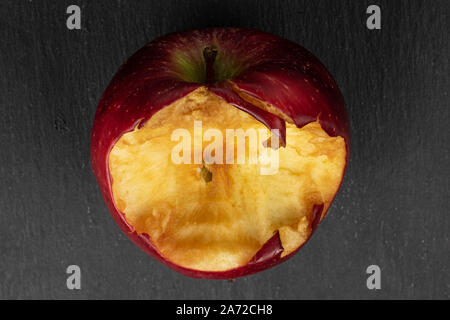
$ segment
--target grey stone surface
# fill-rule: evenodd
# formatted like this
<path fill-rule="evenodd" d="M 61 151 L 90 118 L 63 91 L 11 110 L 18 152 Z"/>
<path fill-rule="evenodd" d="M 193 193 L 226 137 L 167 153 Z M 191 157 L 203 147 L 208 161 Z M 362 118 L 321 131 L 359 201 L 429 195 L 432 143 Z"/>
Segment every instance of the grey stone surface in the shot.
<path fill-rule="evenodd" d="M 449 90 L 450 86 L 449 1 L 241 1 L 0 1 L 0 299 L 100 299 L 104 298 L 171 299 L 386 299 L 450 298 L 449 144 Z M 122 234 L 109 215 L 91 171 L 89 155 L 90 131 L 97 102 L 112 76 L 125 59 L 153 38 L 169 32 L 211 26 L 244 26 L 268 31 L 299 43 L 319 57 L 335 77 L 343 92 L 350 113 L 352 134 L 351 159 L 342 188 L 326 218 L 308 244 L 291 260 L 270 270 L 232 282 L 191 279 L 175 273 L 142 252 Z M 74 2 L 82 9 L 82 31 L 69 31 L 66 27 L 66 7 Z M 366 27 L 366 7 L 376 3 L 382 7 L 382 31 L 369 31 Z M 67 291 L 65 268 L 75 263 L 82 268 L 82 290 Z M 366 266 L 378 264 L 382 271 L 382 290 L 370 292 L 366 287 Z"/>

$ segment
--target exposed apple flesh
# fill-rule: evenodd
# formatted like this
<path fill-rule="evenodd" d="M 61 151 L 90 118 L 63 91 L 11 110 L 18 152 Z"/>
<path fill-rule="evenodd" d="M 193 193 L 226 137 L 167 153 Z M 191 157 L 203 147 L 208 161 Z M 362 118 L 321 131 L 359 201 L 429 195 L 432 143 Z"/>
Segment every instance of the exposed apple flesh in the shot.
<path fill-rule="evenodd" d="M 167 35 L 152 41 L 134 55 L 120 68 L 103 95 L 97 109 L 91 139 L 91 154 L 92 166 L 108 208 L 121 229 L 143 250 L 175 270 L 192 277 L 227 279 L 254 273 L 278 264 L 294 254 L 307 239 L 326 213 L 342 181 L 349 154 L 349 125 L 343 98 L 334 80 L 317 58 L 296 43 L 256 30 L 224 28 L 191 31 Z M 257 174 L 257 165 L 226 165 L 218 164 L 176 165 L 170 161 L 170 151 L 173 146 L 169 131 L 175 128 L 192 129 L 194 119 L 202 121 L 204 130 L 213 126 L 217 129 L 254 127 L 265 129 L 278 129 L 281 142 L 278 174 L 265 176 Z"/>
<path fill-rule="evenodd" d="M 225 129 L 234 128 L 268 130 L 263 124 L 247 113 L 234 107 L 202 87 L 156 113 L 143 126 L 123 135 L 111 150 L 109 160 L 113 192 L 116 205 L 136 232 L 148 234 L 153 244 L 166 259 L 182 267 L 205 271 L 223 271 L 245 266 L 278 230 L 283 250 L 282 257 L 294 251 L 308 239 L 312 231 L 313 205 L 322 204 L 327 208 L 340 185 L 346 161 L 345 140 L 341 137 L 329 137 L 317 121 L 299 128 L 292 124 L 287 124 L 286 134 L 287 146 L 279 149 L 279 167 L 277 175 L 260 175 L 259 164 L 201 164 L 174 164 L 171 160 L 171 153 L 177 142 L 171 140 L 171 133 L 178 128 L 190 129 L 193 137 L 193 120 L 202 121 L 204 130 L 218 128 L 226 136 Z M 204 165 L 213 174 L 210 182 L 203 180 L 200 170 Z M 246 143 L 247 155 L 250 144 Z"/>

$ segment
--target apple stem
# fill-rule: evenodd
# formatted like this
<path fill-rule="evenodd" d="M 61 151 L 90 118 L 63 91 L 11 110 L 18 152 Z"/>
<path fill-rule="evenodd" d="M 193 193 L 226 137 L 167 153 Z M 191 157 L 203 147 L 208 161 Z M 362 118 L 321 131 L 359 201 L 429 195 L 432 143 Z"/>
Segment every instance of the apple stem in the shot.
<path fill-rule="evenodd" d="M 205 81 L 208 85 L 208 83 L 215 83 L 214 64 L 218 51 L 214 46 L 208 46 L 203 49 L 203 56 L 205 61 L 206 69 L 206 74 Z"/>

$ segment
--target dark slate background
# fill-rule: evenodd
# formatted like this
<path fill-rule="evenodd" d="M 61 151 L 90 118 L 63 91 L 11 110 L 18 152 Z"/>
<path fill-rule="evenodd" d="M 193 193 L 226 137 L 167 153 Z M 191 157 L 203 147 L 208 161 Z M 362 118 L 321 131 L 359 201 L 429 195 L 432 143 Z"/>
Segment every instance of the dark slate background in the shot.
<path fill-rule="evenodd" d="M 107 298 L 184 299 L 317 299 L 450 298 L 449 137 L 450 78 L 449 57 L 450 1 L 349 1 L 155 1 L 21 1 L 0 1 L 0 298 L 91 299 Z M 174 272 L 148 256 L 131 243 L 110 218 L 90 168 L 89 140 L 95 109 L 103 90 L 124 60 L 153 38 L 169 32 L 211 26 L 244 26 L 264 30 L 300 43 L 321 59 L 335 77 L 346 99 L 351 120 L 352 136 L 351 159 L 342 189 L 319 230 L 299 253 L 287 262 L 268 271 L 231 282 L 191 279 Z M 366 7 L 376 3 L 382 7 L 382 31 L 371 31 L 366 28 Z M 66 27 L 66 7 L 77 3 L 82 9 L 82 30 L 69 31 Z M 382 290 L 371 291 L 366 288 L 366 267 L 372 264 L 380 265 L 382 272 Z M 66 266 L 78 264 L 82 271 L 82 289 L 71 291 L 66 288 Z"/>

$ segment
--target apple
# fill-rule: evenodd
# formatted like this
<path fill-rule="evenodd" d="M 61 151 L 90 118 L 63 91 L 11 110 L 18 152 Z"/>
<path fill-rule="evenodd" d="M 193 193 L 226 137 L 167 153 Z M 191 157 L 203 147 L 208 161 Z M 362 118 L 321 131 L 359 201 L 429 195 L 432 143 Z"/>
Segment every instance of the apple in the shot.
<path fill-rule="evenodd" d="M 343 98 L 335 81 L 319 60 L 299 45 L 288 40 L 258 30 L 233 28 L 211 28 L 164 35 L 149 43 L 126 61 L 116 74 L 102 96 L 95 115 L 91 138 L 91 160 L 93 170 L 108 208 L 121 230 L 144 251 L 174 270 L 191 277 L 218 279 L 230 279 L 258 272 L 283 262 L 294 254 L 304 245 L 327 212 L 342 182 L 349 157 L 349 122 Z M 262 175 L 258 170 L 261 164 L 249 163 L 238 164 L 201 162 L 176 164 L 170 158 L 176 143 L 172 133 L 180 127 L 191 132 L 194 121 L 201 121 L 204 129 L 225 134 L 228 128 L 266 130 L 277 134 L 281 144 L 271 149 L 277 152 L 278 166 L 276 174 Z M 206 145 L 200 145 L 200 155 L 205 149 Z"/>

